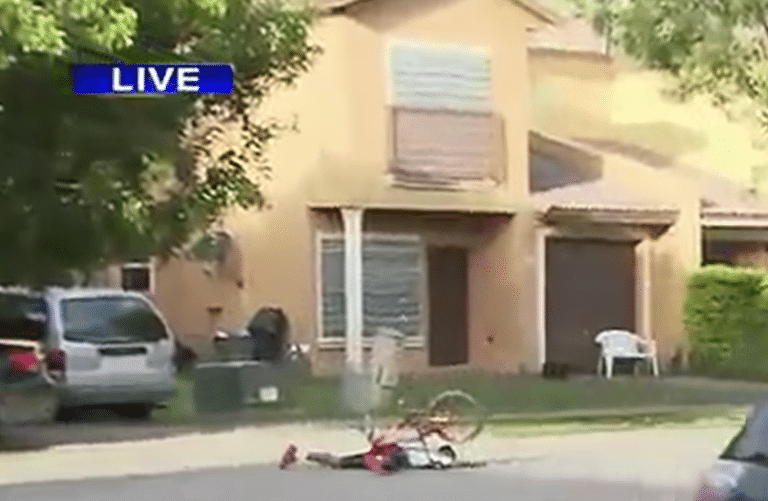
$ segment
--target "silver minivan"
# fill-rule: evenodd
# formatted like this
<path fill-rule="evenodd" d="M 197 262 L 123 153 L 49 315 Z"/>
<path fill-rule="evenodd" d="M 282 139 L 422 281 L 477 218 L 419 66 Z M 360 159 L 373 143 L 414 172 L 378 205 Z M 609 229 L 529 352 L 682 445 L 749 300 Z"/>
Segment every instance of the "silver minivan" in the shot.
<path fill-rule="evenodd" d="M 73 408 L 85 406 L 118 405 L 128 415 L 135 417 L 146 417 L 156 405 L 173 397 L 175 387 L 174 342 L 173 335 L 157 308 L 142 294 L 113 289 L 81 289 L 49 288 L 39 292 L 19 292 L 0 291 L 0 297 L 11 295 L 29 302 L 28 308 L 40 312 L 46 320 L 43 347 L 47 372 L 56 383 L 60 410 L 64 413 Z"/>

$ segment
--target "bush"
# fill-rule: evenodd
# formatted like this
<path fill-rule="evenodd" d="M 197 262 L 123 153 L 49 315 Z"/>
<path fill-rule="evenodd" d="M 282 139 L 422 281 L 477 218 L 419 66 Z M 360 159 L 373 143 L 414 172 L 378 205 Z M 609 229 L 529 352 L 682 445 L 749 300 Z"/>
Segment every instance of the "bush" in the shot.
<path fill-rule="evenodd" d="M 691 368 L 718 373 L 756 373 L 768 375 L 768 282 L 765 271 L 716 265 L 702 268 L 690 276 L 684 310 L 684 321 L 690 349 Z"/>

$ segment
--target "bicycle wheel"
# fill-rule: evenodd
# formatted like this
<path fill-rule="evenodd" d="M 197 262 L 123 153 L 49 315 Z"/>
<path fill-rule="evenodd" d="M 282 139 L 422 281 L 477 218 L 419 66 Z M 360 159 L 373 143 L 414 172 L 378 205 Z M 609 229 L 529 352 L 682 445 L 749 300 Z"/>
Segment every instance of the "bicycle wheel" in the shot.
<path fill-rule="evenodd" d="M 459 390 L 449 390 L 438 395 L 428 406 L 428 418 L 439 427 L 446 438 L 455 443 L 462 443 L 467 442 L 477 437 L 484 427 L 486 414 L 485 410 L 471 395 Z"/>

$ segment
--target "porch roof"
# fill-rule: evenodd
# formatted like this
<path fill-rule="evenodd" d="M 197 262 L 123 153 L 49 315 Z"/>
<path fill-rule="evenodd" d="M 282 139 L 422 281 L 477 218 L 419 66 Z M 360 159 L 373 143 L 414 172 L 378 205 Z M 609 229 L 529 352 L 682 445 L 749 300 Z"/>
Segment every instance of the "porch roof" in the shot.
<path fill-rule="evenodd" d="M 679 213 L 678 209 L 639 197 L 604 179 L 599 179 L 534 193 L 533 197 L 540 211 L 548 218 L 583 216 L 597 222 L 661 225 L 669 225 L 674 223 Z"/>
<path fill-rule="evenodd" d="M 718 174 L 709 172 L 701 168 L 688 166 L 677 162 L 674 158 L 641 146 L 616 140 L 589 138 L 577 138 L 576 141 L 585 143 L 596 149 L 626 156 L 654 168 L 671 170 L 680 175 L 693 180 L 699 185 L 702 223 L 704 226 L 755 227 L 768 227 L 768 197 L 757 193 L 741 183 Z"/>
<path fill-rule="evenodd" d="M 768 198 L 726 178 L 705 172 L 702 176 L 702 189 L 701 212 L 703 224 L 709 226 L 763 226 L 768 227 Z"/>
<path fill-rule="evenodd" d="M 452 203 L 445 203 L 382 201 L 315 201 L 307 202 L 310 209 L 322 210 L 337 209 L 348 207 L 355 207 L 367 210 L 416 212 L 451 213 L 506 215 L 511 216 L 519 212 L 521 206 L 510 204 L 475 204 L 471 205 Z"/>

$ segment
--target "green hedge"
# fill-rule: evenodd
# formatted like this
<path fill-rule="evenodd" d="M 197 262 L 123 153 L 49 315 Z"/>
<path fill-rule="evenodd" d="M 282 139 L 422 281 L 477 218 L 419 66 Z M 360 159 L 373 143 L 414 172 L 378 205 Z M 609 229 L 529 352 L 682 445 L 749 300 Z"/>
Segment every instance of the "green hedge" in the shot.
<path fill-rule="evenodd" d="M 691 368 L 723 375 L 728 374 L 752 377 L 756 375 L 768 375 L 768 280 L 765 272 L 760 270 L 737 268 L 722 265 L 704 266 L 689 278 L 687 295 L 684 307 L 684 319 L 690 351 Z"/>

